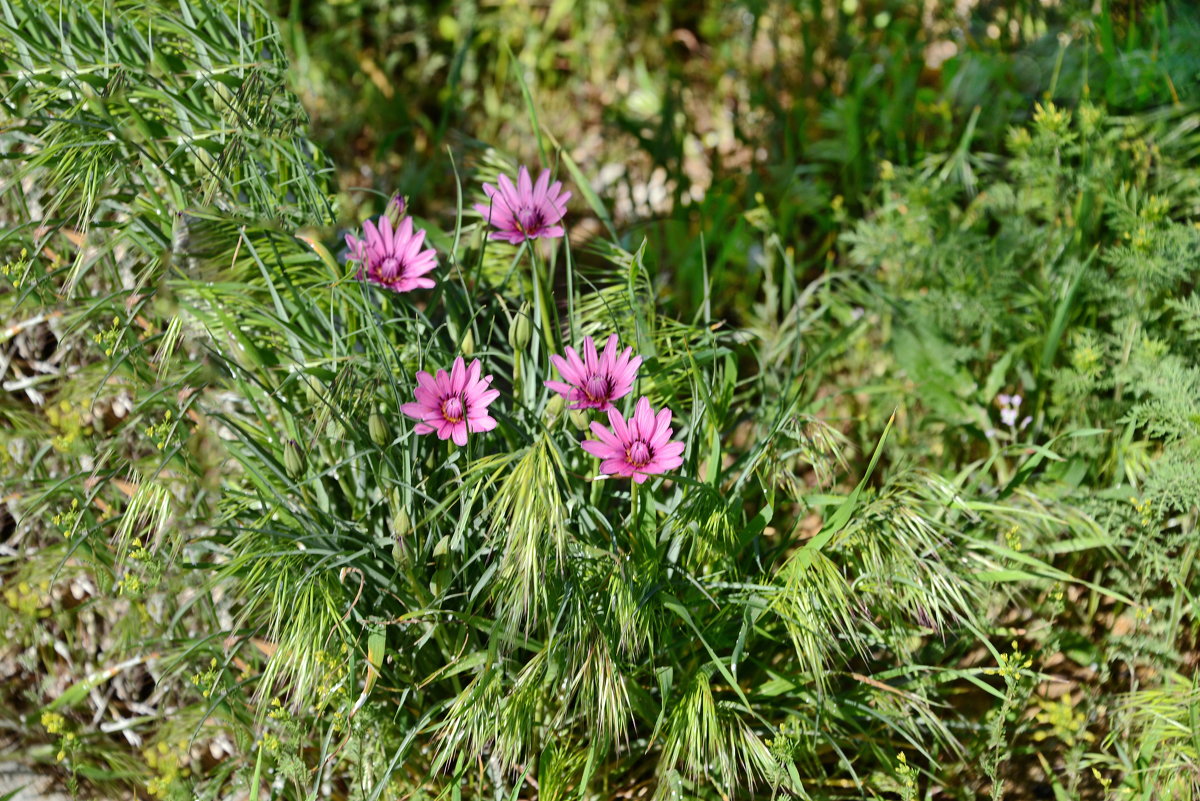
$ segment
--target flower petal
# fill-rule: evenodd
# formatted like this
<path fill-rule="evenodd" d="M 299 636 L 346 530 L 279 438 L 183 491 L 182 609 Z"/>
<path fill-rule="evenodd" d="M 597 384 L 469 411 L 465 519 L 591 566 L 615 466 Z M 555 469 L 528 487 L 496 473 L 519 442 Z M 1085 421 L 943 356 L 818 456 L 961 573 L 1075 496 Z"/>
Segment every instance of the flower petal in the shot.
<path fill-rule="evenodd" d="M 533 197 L 533 190 L 531 178 L 528 169 L 523 165 L 519 168 L 517 185 L 518 193 L 519 205 L 532 205 Z"/>
<path fill-rule="evenodd" d="M 609 446 L 623 451 L 623 445 L 614 433 L 609 429 L 598 422 L 591 422 L 589 431 L 603 443 Z"/>
<path fill-rule="evenodd" d="M 543 383 L 546 387 L 566 398 L 569 396 L 574 388 L 570 385 L 562 382 L 550 380 L 545 380 Z"/>
<path fill-rule="evenodd" d="M 598 370 L 598 359 L 594 340 L 589 336 L 584 338 L 582 350 L 582 354 L 586 368 L 585 373 L 586 376 L 594 375 Z"/>
<path fill-rule="evenodd" d="M 584 380 L 583 376 L 568 360 L 557 354 L 551 354 L 549 358 L 552 364 L 564 380 L 574 385 L 580 385 Z"/>
<path fill-rule="evenodd" d="M 404 404 L 400 407 L 403 414 L 411 418 L 418 420 L 423 420 L 430 407 L 418 402 L 410 402 Z"/>
<path fill-rule="evenodd" d="M 551 177 L 550 170 L 544 169 L 539 176 L 533 190 L 533 201 L 539 205 L 544 204 Z"/>
<path fill-rule="evenodd" d="M 633 429 L 635 433 L 635 437 L 639 437 L 643 439 L 648 439 L 653 435 L 655 422 L 655 418 L 648 399 L 644 396 L 637 401 L 633 418 Z"/>
<path fill-rule="evenodd" d="M 623 444 L 627 444 L 631 443 L 634 437 L 631 436 L 630 430 L 620 412 L 614 407 L 607 410 L 608 419 L 611 427 L 617 437 Z"/>
<path fill-rule="evenodd" d="M 450 391 L 456 393 L 462 392 L 465 384 L 466 375 L 466 371 L 463 359 L 460 355 L 453 363 L 450 375 Z"/>
<path fill-rule="evenodd" d="M 601 442 L 590 440 L 585 440 L 580 443 L 583 450 L 596 457 L 602 459 L 614 459 L 623 455 L 623 452 Z"/>
<path fill-rule="evenodd" d="M 611 475 L 618 475 L 628 477 L 634 473 L 635 468 L 631 465 L 622 457 L 608 459 L 602 462 L 601 467 L 602 472 Z"/>

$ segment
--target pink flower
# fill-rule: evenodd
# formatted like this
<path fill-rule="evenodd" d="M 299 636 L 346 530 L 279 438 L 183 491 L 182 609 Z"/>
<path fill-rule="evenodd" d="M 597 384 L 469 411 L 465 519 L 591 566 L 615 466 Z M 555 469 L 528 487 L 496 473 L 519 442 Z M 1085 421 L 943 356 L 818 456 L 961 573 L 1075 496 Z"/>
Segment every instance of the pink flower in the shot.
<path fill-rule="evenodd" d="M 419 421 L 413 428 L 416 434 L 436 433 L 441 440 L 452 439 L 456 445 L 466 445 L 468 432 L 479 433 L 493 430 L 498 422 L 487 413 L 487 406 L 499 396 L 499 391 L 488 388 L 493 376 L 480 377 L 481 362 L 475 358 L 467 368 L 462 357 L 457 357 L 449 374 L 439 369 L 435 377 L 423 370 L 416 374 L 418 385 L 414 390 L 415 402 L 406 403 L 400 408 L 404 414 Z"/>
<path fill-rule="evenodd" d="M 359 239 L 347 233 L 345 240 L 352 258 L 360 263 L 359 278 L 398 292 L 407 292 L 417 288 L 431 288 L 435 286 L 434 280 L 424 276 L 437 266 L 436 253 L 433 249 L 422 250 L 426 232 L 420 229 L 414 233 L 412 219 L 406 217 L 394 226 L 387 214 L 379 219 L 378 229 L 370 220 L 364 222 L 364 239 Z"/>
<path fill-rule="evenodd" d="M 560 223 L 566 211 L 566 203 L 572 192 L 562 190 L 561 182 L 550 183 L 550 170 L 544 170 L 534 185 L 526 168 L 522 166 L 519 170 L 516 187 L 507 175 L 500 175 L 498 181 L 499 189 L 484 182 L 483 189 L 491 204 L 475 204 L 474 209 L 497 229 L 490 234 L 491 239 L 504 240 L 516 245 L 528 239 L 564 237 L 565 230 Z"/>
<path fill-rule="evenodd" d="M 598 440 L 586 440 L 581 443 L 584 450 L 602 460 L 601 467 L 602 474 L 629 477 L 641 485 L 652 474 L 660 474 L 679 467 L 683 461 L 684 442 L 669 442 L 672 432 L 670 425 L 672 414 L 666 407 L 655 415 L 647 398 L 643 397 L 638 400 L 633 416 L 627 422 L 614 407 L 607 411 L 612 430 L 595 421 L 591 425 L 591 432 Z"/>
<path fill-rule="evenodd" d="M 566 358 L 558 355 L 551 355 L 550 360 L 564 381 L 545 380 L 545 385 L 565 398 L 573 409 L 595 408 L 604 411 L 612 408 L 612 401 L 622 398 L 631 392 L 638 368 L 642 362 L 642 356 L 631 357 L 632 348 L 628 347 L 618 356 L 618 337 L 614 333 L 608 339 L 602 354 L 598 357 L 593 339 L 586 336 L 582 350 L 582 359 L 571 346 L 566 348 Z"/>

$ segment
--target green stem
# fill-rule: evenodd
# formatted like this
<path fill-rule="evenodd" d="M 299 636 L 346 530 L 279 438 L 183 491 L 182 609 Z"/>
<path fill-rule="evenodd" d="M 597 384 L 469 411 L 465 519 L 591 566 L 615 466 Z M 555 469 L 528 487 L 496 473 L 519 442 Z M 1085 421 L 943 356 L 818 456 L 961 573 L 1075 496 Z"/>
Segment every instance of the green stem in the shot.
<path fill-rule="evenodd" d="M 536 240 L 528 241 L 533 281 L 533 288 L 534 302 L 539 312 L 543 337 L 550 347 L 555 346 L 554 326 L 550 316 L 548 277 L 543 274 L 543 262 L 537 255 Z"/>
<path fill-rule="evenodd" d="M 599 500 L 600 482 L 595 479 L 600 470 L 600 459 L 597 457 L 593 457 L 592 462 L 592 472 L 591 470 L 592 480 L 589 498 L 589 502 L 592 507 L 596 507 Z"/>
<path fill-rule="evenodd" d="M 631 523 L 632 535 L 631 542 L 636 542 L 640 537 L 640 522 L 639 517 L 640 513 L 639 496 L 639 489 L 640 485 L 631 480 Z"/>

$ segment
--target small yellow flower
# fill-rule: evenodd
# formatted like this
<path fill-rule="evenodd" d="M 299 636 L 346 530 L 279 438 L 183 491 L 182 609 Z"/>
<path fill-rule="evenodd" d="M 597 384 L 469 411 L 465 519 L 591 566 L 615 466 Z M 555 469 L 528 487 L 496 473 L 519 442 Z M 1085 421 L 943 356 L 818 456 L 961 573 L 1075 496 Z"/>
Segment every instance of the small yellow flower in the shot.
<path fill-rule="evenodd" d="M 65 720 L 61 714 L 47 711 L 41 715 L 41 725 L 45 728 L 48 733 L 53 734 L 61 733 L 65 724 Z"/>

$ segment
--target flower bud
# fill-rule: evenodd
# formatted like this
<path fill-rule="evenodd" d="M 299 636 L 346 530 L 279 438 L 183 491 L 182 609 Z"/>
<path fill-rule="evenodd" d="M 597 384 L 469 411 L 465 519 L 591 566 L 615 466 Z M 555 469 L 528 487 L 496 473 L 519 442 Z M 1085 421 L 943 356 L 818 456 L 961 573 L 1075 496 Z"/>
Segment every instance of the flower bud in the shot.
<path fill-rule="evenodd" d="M 386 421 L 382 415 L 377 411 L 370 414 L 368 422 L 368 429 L 371 440 L 377 446 L 382 447 L 389 443 L 391 439 L 389 428 Z"/>
<path fill-rule="evenodd" d="M 468 328 L 462 340 L 460 349 L 463 356 L 472 356 L 475 350 L 475 341 L 472 329 Z"/>
<path fill-rule="evenodd" d="M 393 516 L 391 525 L 393 534 L 398 540 L 403 538 L 412 532 L 411 520 L 407 512 L 401 505 Z"/>
<path fill-rule="evenodd" d="M 393 230 L 397 227 L 404 216 L 406 207 L 404 199 L 400 194 L 396 194 L 389 202 L 385 211 L 385 215 L 392 224 Z"/>
<path fill-rule="evenodd" d="M 543 418 L 544 425 L 548 428 L 552 428 L 560 416 L 565 406 L 565 400 L 560 394 L 554 394 L 551 398 L 546 407 Z"/>
<path fill-rule="evenodd" d="M 434 547 L 433 552 L 433 556 L 436 560 L 447 556 L 450 552 L 450 536 L 443 536 Z"/>
<path fill-rule="evenodd" d="M 304 474 L 306 465 L 304 453 L 299 444 L 294 439 L 290 439 L 285 443 L 284 450 L 284 466 L 289 477 L 296 479 Z"/>
<path fill-rule="evenodd" d="M 397 566 L 401 566 L 409 562 L 407 538 L 413 528 L 407 510 L 397 502 L 394 506 L 397 510 L 393 516 L 391 523 L 392 532 L 394 539 L 392 549 L 393 560 Z M 398 495 L 394 495 L 392 500 L 398 500 Z"/>
<path fill-rule="evenodd" d="M 589 427 L 590 419 L 586 410 L 579 409 L 575 409 L 570 411 L 569 417 L 573 425 L 580 431 L 586 431 Z"/>
<path fill-rule="evenodd" d="M 523 352 L 527 347 L 531 338 L 530 305 L 526 301 L 519 309 L 509 333 L 509 343 L 515 352 Z"/>
<path fill-rule="evenodd" d="M 398 566 L 402 566 L 408 563 L 407 547 L 403 539 L 397 538 L 392 547 L 391 553 L 394 563 Z"/>

